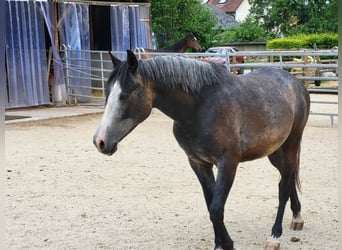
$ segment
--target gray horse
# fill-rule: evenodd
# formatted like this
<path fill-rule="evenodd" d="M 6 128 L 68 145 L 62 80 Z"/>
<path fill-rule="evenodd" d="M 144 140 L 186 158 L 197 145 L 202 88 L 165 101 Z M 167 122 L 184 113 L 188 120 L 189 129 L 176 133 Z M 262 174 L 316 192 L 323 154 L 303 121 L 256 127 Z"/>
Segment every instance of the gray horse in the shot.
<path fill-rule="evenodd" d="M 139 61 L 131 51 L 127 51 L 127 61 L 122 61 L 112 56 L 114 67 L 106 88 L 106 103 L 103 116 L 93 140 L 99 152 L 111 156 L 117 149 L 117 144 L 139 124 L 148 117 L 154 106 L 174 120 L 173 132 L 178 142 L 188 157 L 191 166 L 197 176 L 202 187 L 215 234 L 215 249 L 233 249 L 233 242 L 224 224 L 224 207 L 236 173 L 238 163 L 268 156 L 269 160 L 279 171 L 281 175 L 279 186 L 279 204 L 275 222 L 272 228 L 271 236 L 266 243 L 266 249 L 279 249 L 282 223 L 286 203 L 290 197 L 293 216 L 292 229 L 301 230 L 304 222 L 300 215 L 301 208 L 296 189 L 300 187 L 299 175 L 300 142 L 309 115 L 310 99 L 308 93 L 299 80 L 287 72 L 276 68 L 263 68 L 242 76 L 234 76 L 222 65 L 177 57 L 160 57 Z M 217 166 L 217 177 L 213 173 L 213 165 Z"/>

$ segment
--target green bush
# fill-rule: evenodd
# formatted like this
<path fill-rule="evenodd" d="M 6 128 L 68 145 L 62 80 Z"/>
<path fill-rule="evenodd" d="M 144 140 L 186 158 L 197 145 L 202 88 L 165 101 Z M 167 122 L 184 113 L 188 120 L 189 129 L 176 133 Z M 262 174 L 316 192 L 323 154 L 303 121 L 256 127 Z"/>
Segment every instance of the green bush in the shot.
<path fill-rule="evenodd" d="M 241 22 L 239 26 L 231 27 L 215 36 L 215 45 L 219 45 L 224 44 L 230 42 L 250 42 L 265 41 L 269 38 L 264 29 L 255 21 L 251 18 L 247 18 L 242 22 Z"/>
<path fill-rule="evenodd" d="M 267 42 L 267 48 L 270 49 L 282 50 L 297 49 L 309 48 L 326 49 L 330 49 L 338 45 L 338 35 L 336 34 L 326 33 L 324 34 L 320 34 L 304 35 L 304 34 L 286 37 L 287 38 L 280 38 L 271 40 Z"/>

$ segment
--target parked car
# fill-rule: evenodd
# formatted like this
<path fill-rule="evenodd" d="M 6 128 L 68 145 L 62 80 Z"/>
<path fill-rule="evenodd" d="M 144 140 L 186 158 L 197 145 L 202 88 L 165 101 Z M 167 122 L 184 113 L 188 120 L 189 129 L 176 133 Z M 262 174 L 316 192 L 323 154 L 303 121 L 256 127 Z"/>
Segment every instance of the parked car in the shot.
<path fill-rule="evenodd" d="M 221 55 L 223 56 L 216 56 L 218 57 L 212 56 L 210 56 L 203 59 L 203 61 L 208 62 L 213 62 L 221 64 L 226 64 L 226 58 L 225 56 L 227 53 L 232 54 L 240 50 L 234 47 L 226 47 L 221 46 L 223 47 L 212 47 L 207 50 L 206 53 L 211 53 Z M 239 74 L 243 74 L 244 70 L 244 68 L 242 67 L 238 67 L 234 68 L 231 68 L 231 71 L 237 70 L 238 75 Z M 234 63 L 240 63 L 238 64 L 244 63 L 244 57 L 242 56 L 236 56 L 236 62 Z M 233 63 L 234 58 L 232 57 L 230 57 L 230 63 Z"/>

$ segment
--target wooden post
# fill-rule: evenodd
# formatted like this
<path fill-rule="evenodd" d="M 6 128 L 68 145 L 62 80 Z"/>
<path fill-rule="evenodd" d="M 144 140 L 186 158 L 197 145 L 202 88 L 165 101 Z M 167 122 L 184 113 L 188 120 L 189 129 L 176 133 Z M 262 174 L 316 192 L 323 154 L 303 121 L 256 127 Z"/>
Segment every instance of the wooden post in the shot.
<path fill-rule="evenodd" d="M 232 71 L 233 74 L 237 75 L 238 73 L 237 67 L 233 67 L 231 71 Z M 232 64 L 236 64 L 236 56 L 231 57 L 234 58 L 232 60 Z"/>
<path fill-rule="evenodd" d="M 320 68 L 317 67 L 315 71 L 315 76 L 319 76 L 318 77 L 321 75 L 320 72 Z M 315 63 L 318 64 L 320 63 L 320 59 L 319 56 L 316 56 L 316 58 Z"/>
<path fill-rule="evenodd" d="M 309 76 L 309 71 L 307 67 L 304 67 L 303 70 L 303 75 L 305 76 Z M 309 80 L 304 80 L 304 86 L 307 88 L 309 88 Z M 307 66 L 308 61 L 308 57 L 306 56 L 305 55 L 303 61 L 305 66 L 306 64 Z"/>
<path fill-rule="evenodd" d="M 274 62 L 274 57 L 272 56 L 269 57 L 269 62 L 272 63 Z"/>

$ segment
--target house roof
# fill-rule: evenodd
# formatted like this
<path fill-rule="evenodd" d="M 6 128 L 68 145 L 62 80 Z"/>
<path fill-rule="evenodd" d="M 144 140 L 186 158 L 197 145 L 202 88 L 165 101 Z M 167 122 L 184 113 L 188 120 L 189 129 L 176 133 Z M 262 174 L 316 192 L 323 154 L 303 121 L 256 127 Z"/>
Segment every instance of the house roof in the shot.
<path fill-rule="evenodd" d="M 230 15 L 221 10 L 220 8 L 216 7 L 216 5 L 209 4 L 207 5 L 213 13 L 217 19 L 218 23 L 215 25 L 214 29 L 226 29 L 230 27 L 236 26 L 239 24 L 232 15 Z"/>
<path fill-rule="evenodd" d="M 244 0 L 228 0 L 224 1 L 220 0 L 210 0 L 206 3 L 209 5 L 214 5 L 222 10 L 222 11 L 227 13 L 236 12 L 236 11 Z"/>

